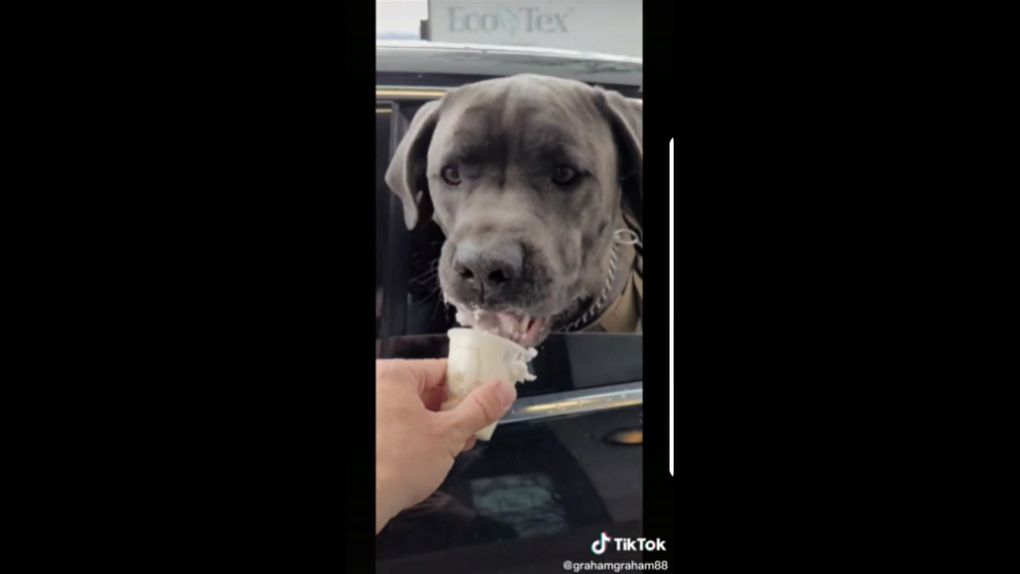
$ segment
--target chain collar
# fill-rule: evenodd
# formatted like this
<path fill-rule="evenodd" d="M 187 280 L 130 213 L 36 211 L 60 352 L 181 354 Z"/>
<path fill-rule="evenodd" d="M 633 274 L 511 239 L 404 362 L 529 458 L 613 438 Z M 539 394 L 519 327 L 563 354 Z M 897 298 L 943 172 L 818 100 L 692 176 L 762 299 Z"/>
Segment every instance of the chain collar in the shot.
<path fill-rule="evenodd" d="M 614 231 L 612 245 L 609 257 L 609 272 L 600 295 L 583 314 L 559 331 L 576 331 L 589 325 L 606 305 L 614 284 L 618 268 L 619 250 L 619 244 L 641 247 L 641 241 L 636 232 L 628 228 L 622 228 Z"/>

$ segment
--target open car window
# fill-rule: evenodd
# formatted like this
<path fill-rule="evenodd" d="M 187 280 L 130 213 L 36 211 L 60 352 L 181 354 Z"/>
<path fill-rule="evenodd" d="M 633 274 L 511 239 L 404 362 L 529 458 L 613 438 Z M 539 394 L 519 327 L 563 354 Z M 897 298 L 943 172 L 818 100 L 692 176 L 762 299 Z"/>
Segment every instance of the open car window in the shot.
<path fill-rule="evenodd" d="M 446 332 L 457 325 L 453 308 L 444 304 L 438 281 L 438 261 L 445 236 L 436 223 L 430 220 L 421 222 L 414 230 L 406 229 L 401 202 L 387 187 L 383 178 L 395 148 L 417 110 L 426 102 L 442 92 L 421 93 L 380 90 L 387 97 L 377 100 L 377 213 L 377 263 L 377 356 L 381 358 L 427 358 L 447 355 L 448 347 Z M 641 334 L 553 333 L 538 348 L 539 354 L 531 366 L 539 380 L 518 387 L 522 397 L 642 381 Z M 405 92 L 419 97 L 401 97 Z"/>

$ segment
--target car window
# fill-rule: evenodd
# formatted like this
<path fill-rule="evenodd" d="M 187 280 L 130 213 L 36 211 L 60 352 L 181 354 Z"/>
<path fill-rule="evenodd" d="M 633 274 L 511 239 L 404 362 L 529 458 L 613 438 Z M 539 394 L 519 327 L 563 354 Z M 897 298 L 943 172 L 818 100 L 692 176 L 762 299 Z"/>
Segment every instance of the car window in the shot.
<path fill-rule="evenodd" d="M 445 236 L 437 224 L 431 220 L 421 221 L 413 231 L 406 228 L 401 202 L 385 183 L 384 176 L 397 143 L 401 140 L 415 114 L 427 100 L 400 99 L 377 102 L 377 232 L 377 352 L 380 357 L 423 358 L 446 355 L 446 331 L 456 326 L 455 309 L 444 304 L 438 278 L 438 262 Z M 641 335 L 632 333 L 554 333 L 542 344 L 540 355 L 531 366 L 544 376 L 520 390 L 521 396 L 534 395 L 641 380 Z"/>

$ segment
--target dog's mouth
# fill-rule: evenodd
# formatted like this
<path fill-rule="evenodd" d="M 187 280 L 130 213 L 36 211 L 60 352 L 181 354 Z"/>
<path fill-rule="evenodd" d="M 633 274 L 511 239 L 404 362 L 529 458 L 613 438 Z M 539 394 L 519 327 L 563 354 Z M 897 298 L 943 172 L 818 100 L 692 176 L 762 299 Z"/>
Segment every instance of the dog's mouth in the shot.
<path fill-rule="evenodd" d="M 552 317 L 546 316 L 535 316 L 513 310 L 493 311 L 457 305 L 456 319 L 462 326 L 471 327 L 489 332 L 513 341 L 526 348 L 534 347 L 548 336 L 552 325 Z"/>

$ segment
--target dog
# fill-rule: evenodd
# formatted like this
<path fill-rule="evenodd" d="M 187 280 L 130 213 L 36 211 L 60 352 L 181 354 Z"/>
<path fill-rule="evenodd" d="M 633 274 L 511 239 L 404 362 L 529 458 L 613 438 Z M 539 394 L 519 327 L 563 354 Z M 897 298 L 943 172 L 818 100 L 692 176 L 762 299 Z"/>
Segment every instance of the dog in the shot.
<path fill-rule="evenodd" d="M 444 302 L 455 307 L 458 323 L 485 329 L 532 348 L 554 331 L 640 331 L 641 291 L 640 242 L 642 187 L 642 105 L 615 92 L 574 80 L 526 74 L 465 84 L 420 107 L 397 147 L 384 177 L 387 184 L 400 199 L 409 230 L 431 217 L 445 235 L 437 268 Z"/>

